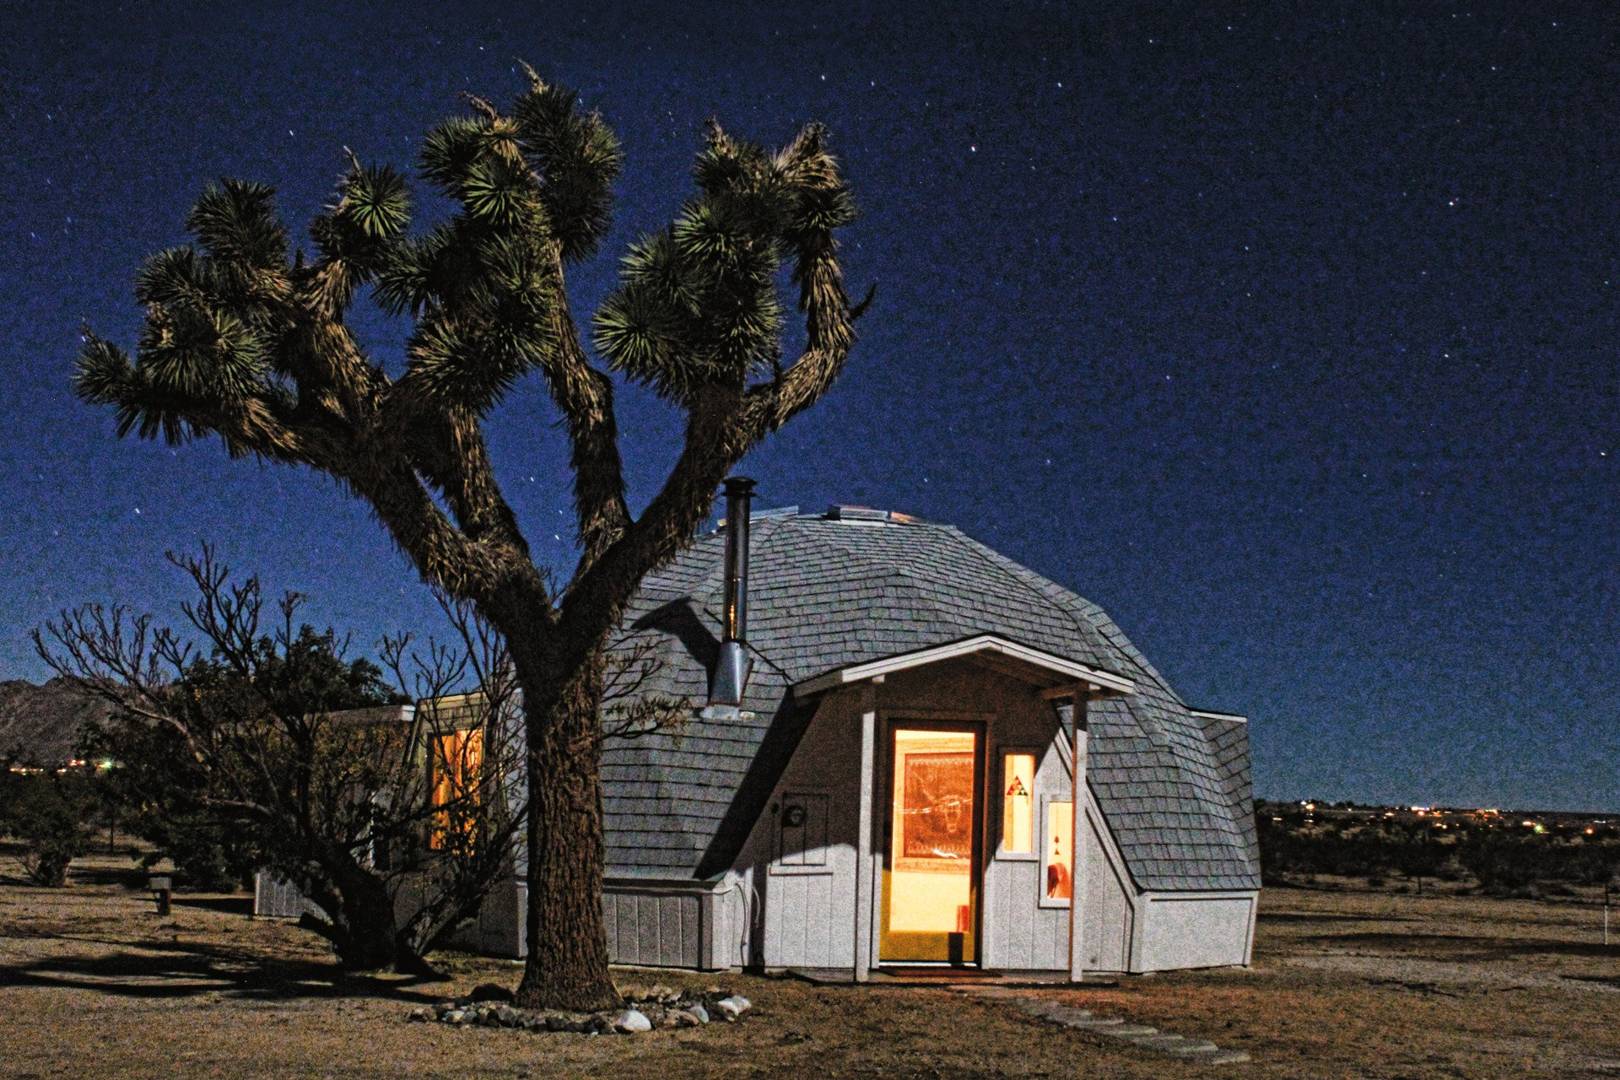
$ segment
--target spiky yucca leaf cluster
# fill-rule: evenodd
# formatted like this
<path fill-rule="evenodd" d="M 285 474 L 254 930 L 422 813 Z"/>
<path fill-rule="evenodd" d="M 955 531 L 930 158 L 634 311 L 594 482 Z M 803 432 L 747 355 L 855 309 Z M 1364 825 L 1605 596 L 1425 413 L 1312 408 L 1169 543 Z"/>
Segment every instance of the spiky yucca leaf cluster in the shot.
<path fill-rule="evenodd" d="M 577 261 L 593 252 L 610 225 L 612 202 L 611 185 L 622 165 L 623 155 L 617 137 L 596 111 L 581 113 L 576 106 L 576 95 L 570 90 L 545 83 L 532 68 L 524 65 L 531 87 L 515 106 L 514 117 L 525 158 L 536 166 L 541 185 L 541 196 L 566 261 Z"/>
<path fill-rule="evenodd" d="M 475 98 L 477 116 L 453 119 L 429 134 L 422 155 L 422 174 L 462 205 L 457 217 L 419 240 L 399 245 L 378 283 L 378 298 L 391 309 L 416 313 L 419 325 L 409 344 L 409 390 L 436 401 L 481 412 L 493 405 L 527 369 L 543 366 L 557 346 L 555 318 L 560 301 L 561 263 L 592 251 L 608 224 L 612 183 L 622 159 L 616 138 L 595 113 L 581 113 L 574 92 L 546 85 L 531 70 L 531 87 L 507 117 Z"/>
<path fill-rule="evenodd" d="M 148 311 L 134 363 L 122 350 L 86 331 L 75 379 L 76 392 L 87 401 L 116 406 L 120 436 L 136 430 L 144 438 L 162 436 L 172 444 L 193 437 L 209 427 L 203 417 L 253 398 L 284 400 L 285 390 L 273 377 L 271 359 L 277 339 L 288 330 L 283 308 L 290 289 L 287 273 L 287 235 L 274 213 L 272 190 L 261 185 L 226 180 L 205 192 L 186 220 L 198 246 L 165 250 L 146 261 L 137 277 L 136 296 Z"/>
<path fill-rule="evenodd" d="M 339 181 L 335 199 L 311 225 L 311 235 L 321 259 L 322 270 L 315 282 L 315 298 L 327 317 L 337 317 L 350 304 L 356 288 L 372 280 L 388 262 L 410 222 L 410 201 L 404 177 L 389 167 L 367 167 L 351 155 L 351 167 Z"/>
<path fill-rule="evenodd" d="M 689 402 L 702 387 L 714 384 L 740 386 L 750 373 L 779 363 L 783 311 L 777 295 L 776 278 L 785 256 L 794 255 L 795 271 L 803 279 L 809 262 L 832 247 L 831 230 L 854 218 L 853 204 L 818 128 L 813 127 L 775 156 L 754 143 L 732 138 L 711 122 L 707 145 L 694 168 L 699 191 L 665 232 L 642 237 L 623 261 L 620 286 L 595 314 L 593 342 L 612 366 L 671 400 Z M 809 302 L 801 279 L 801 306 Z"/>

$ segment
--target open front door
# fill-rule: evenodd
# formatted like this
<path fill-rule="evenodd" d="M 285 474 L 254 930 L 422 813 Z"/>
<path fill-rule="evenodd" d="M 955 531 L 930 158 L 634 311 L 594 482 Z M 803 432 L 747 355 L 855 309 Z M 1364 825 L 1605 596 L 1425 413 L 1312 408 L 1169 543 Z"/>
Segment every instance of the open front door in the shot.
<path fill-rule="evenodd" d="M 890 728 L 888 820 L 879 959 L 883 963 L 925 962 L 976 963 L 981 840 L 979 795 L 983 771 L 980 733 L 974 728 L 900 723 Z"/>

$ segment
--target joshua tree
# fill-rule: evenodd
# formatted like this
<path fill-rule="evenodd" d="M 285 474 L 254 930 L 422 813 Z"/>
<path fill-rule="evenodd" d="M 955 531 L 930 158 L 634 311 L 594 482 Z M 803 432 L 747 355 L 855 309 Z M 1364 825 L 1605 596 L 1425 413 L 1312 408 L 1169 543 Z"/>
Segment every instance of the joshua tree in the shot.
<path fill-rule="evenodd" d="M 135 359 L 87 330 L 75 381 L 82 399 L 116 408 L 119 433 L 179 442 L 213 432 L 232 454 L 316 468 L 365 501 L 427 582 L 475 607 L 506 638 L 523 695 L 530 794 L 528 960 L 518 999 L 531 1006 L 601 1007 L 614 1002 L 601 919 L 600 705 L 604 645 L 641 578 L 679 552 L 708 514 L 719 481 L 753 446 L 822 396 L 845 366 L 859 309 L 845 293 L 834 234 L 854 217 L 853 202 L 820 126 L 810 125 L 774 154 L 711 125 L 694 167 L 695 190 L 669 225 L 630 246 L 617 288 L 594 314 L 589 355 L 565 294 L 564 269 L 593 253 L 606 229 L 621 149 L 601 117 L 527 68 L 530 86 L 506 112 L 473 97 L 469 115 L 446 121 L 425 138 L 420 173 L 456 203 L 454 215 L 424 234 L 410 235 L 407 185 L 399 172 L 350 159 L 331 206 L 312 223 L 313 253 L 291 256 L 267 186 L 228 180 L 204 193 L 187 219 L 197 244 L 156 254 L 140 273 L 135 294 L 148 313 Z M 494 479 L 481 422 L 517 380 L 534 370 L 543 378 L 570 441 L 578 562 L 566 583 L 553 583 L 533 560 L 519 522 Z M 645 384 L 685 414 L 684 442 L 661 488 L 636 518 L 627 506 L 609 372 Z M 402 367 L 388 371 L 350 334 L 344 316 L 364 285 L 380 305 L 415 322 Z M 805 323 L 805 351 L 785 361 L 776 275 L 789 263 Z"/>

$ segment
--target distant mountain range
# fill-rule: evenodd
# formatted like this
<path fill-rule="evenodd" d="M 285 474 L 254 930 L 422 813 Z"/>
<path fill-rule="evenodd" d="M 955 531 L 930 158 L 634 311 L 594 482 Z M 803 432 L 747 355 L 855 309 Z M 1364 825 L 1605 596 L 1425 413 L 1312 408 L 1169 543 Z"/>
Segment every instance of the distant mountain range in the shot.
<path fill-rule="evenodd" d="M 105 702 L 83 692 L 64 679 L 56 677 L 41 686 L 22 680 L 0 681 L 0 759 L 13 758 L 19 764 L 50 767 L 64 764 L 73 758 L 81 733 L 87 725 L 106 716 L 111 709 Z"/>

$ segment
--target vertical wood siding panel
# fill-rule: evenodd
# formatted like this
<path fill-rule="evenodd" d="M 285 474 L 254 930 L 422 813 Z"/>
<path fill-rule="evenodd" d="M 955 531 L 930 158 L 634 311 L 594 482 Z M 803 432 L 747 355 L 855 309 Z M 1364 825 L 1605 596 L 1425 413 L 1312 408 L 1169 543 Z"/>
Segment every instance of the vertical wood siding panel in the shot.
<path fill-rule="evenodd" d="M 841 955 L 844 951 L 835 947 L 843 941 L 835 943 L 832 931 L 834 908 L 842 910 L 844 905 L 836 904 L 833 887 L 834 877 L 830 875 L 817 878 L 815 931 L 816 939 L 814 952 L 817 957 L 817 967 L 848 966 L 848 957 Z"/>
<path fill-rule="evenodd" d="M 820 909 L 820 883 L 822 879 L 818 877 L 803 878 L 801 912 L 802 943 L 799 963 L 806 966 L 820 966 L 821 956 L 819 945 L 819 920 L 822 913 Z"/>
<path fill-rule="evenodd" d="M 688 897 L 671 895 L 659 898 L 660 949 L 658 963 L 662 965 L 678 965 L 690 962 L 683 955 L 684 934 L 682 928 L 683 910 Z"/>
<path fill-rule="evenodd" d="M 704 966 L 702 925 L 702 900 L 696 896 L 684 898 L 686 902 L 682 908 L 682 920 L 680 940 L 681 955 L 685 958 L 681 962 L 684 966 L 699 967 Z M 720 916 L 722 909 L 715 905 L 717 929 L 721 928 L 718 924 L 723 922 Z"/>
<path fill-rule="evenodd" d="M 828 945 L 828 966 L 850 968 L 854 965 L 855 895 L 852 850 L 840 847 L 837 852 L 837 874 L 827 878 L 828 898 L 825 938 Z"/>
<path fill-rule="evenodd" d="M 1040 966 L 1036 947 L 1038 906 L 1039 863 L 1029 862 L 1017 865 L 1014 874 L 1009 875 L 1011 886 L 1008 893 L 1007 908 L 1016 915 L 1011 919 L 1014 949 L 1019 966 L 1025 969 L 1032 969 Z"/>
<path fill-rule="evenodd" d="M 1068 969 L 1067 931 L 1067 909 L 1059 908 L 1041 908 L 1039 914 L 1042 931 L 1040 966 L 1049 969 Z"/>
<path fill-rule="evenodd" d="M 809 947 L 810 926 L 813 902 L 811 893 L 813 878 L 799 877 L 794 880 L 795 914 L 795 932 L 788 936 L 793 943 L 794 964 L 801 966 L 809 966 L 812 962 Z"/>
<path fill-rule="evenodd" d="M 637 963 L 646 964 L 655 962 L 658 952 L 658 941 L 657 898 L 637 894 L 635 898 L 636 940 Z"/>
<path fill-rule="evenodd" d="M 617 895 L 605 892 L 603 896 L 605 925 L 608 929 L 608 943 L 611 959 L 618 963 L 628 963 L 622 940 L 622 921 Z"/>
<path fill-rule="evenodd" d="M 778 877 L 771 882 L 771 894 L 774 904 L 779 897 L 780 903 L 779 938 L 781 947 L 779 963 L 790 966 L 802 964 L 803 922 L 802 879 L 790 877 Z"/>

